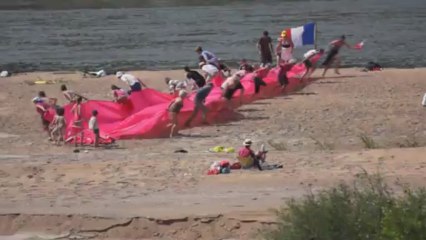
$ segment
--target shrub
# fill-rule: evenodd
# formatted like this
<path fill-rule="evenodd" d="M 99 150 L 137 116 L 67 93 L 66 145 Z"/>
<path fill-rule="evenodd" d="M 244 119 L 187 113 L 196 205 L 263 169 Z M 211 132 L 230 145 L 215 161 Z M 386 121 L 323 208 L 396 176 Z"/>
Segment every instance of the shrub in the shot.
<path fill-rule="evenodd" d="M 363 173 L 360 178 L 355 181 L 353 185 L 343 184 L 328 190 L 324 190 L 316 194 L 311 192 L 304 198 L 300 200 L 291 200 L 287 203 L 287 207 L 278 211 L 278 225 L 276 229 L 263 235 L 266 240 L 363 240 L 367 239 L 378 240 L 415 240 L 426 239 L 426 191 L 422 189 L 413 190 L 405 189 L 403 196 L 394 194 L 379 175 L 370 176 Z"/>
<path fill-rule="evenodd" d="M 364 145 L 365 148 L 369 149 L 373 149 L 378 148 L 377 144 L 376 143 L 373 138 L 372 138 L 365 134 L 362 134 L 359 136 L 361 140 Z"/>

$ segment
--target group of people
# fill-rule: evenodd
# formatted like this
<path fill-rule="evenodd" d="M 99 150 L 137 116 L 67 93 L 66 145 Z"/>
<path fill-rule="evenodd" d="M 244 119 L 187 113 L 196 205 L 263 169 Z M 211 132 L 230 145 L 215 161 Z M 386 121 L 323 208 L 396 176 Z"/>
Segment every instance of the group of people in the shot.
<path fill-rule="evenodd" d="M 234 108 L 231 100 L 236 92 L 240 91 L 241 101 L 245 90 L 240 80 L 248 73 L 254 73 L 253 78 L 255 89 L 254 94 L 258 93 L 261 87 L 266 85 L 263 79 L 268 68 L 272 67 L 274 51 L 272 40 L 268 32 L 264 31 L 257 44 L 260 60 L 260 65 L 251 65 L 245 59 L 241 60 L 239 69 L 234 73 L 213 53 L 204 49 L 200 46 L 195 49 L 198 56 L 200 72 L 190 69 L 187 65 L 184 69 L 186 78 L 182 80 L 175 80 L 165 77 L 165 82 L 168 86 L 170 95 L 176 96 L 169 105 L 167 109 L 169 116 L 170 138 L 177 134 L 178 116 L 184 105 L 184 100 L 190 92 L 195 92 L 194 103 L 194 109 L 184 125 L 189 126 L 200 111 L 203 123 L 207 123 L 207 115 L 208 109 L 205 105 L 205 101 L 213 88 L 212 80 L 220 74 L 225 79 L 221 85 L 222 97 L 226 102 L 225 106 L 230 109 Z M 58 144 L 62 141 L 66 141 L 64 138 L 66 125 L 64 117 L 64 108 L 56 106 L 56 98 L 47 98 L 45 92 L 40 92 L 33 102 L 42 118 L 43 126 L 49 134 L 49 138 Z M 276 62 L 280 70 L 278 74 L 278 83 L 284 91 L 289 82 L 287 74 L 297 62 L 293 56 L 293 43 L 284 30 L 275 49 Z M 73 118 L 71 138 L 77 146 L 78 140 L 83 144 L 83 121 L 81 111 L 81 103 L 88 98 L 68 89 L 62 84 L 61 90 L 66 100 L 73 105 L 72 110 Z M 120 71 L 116 73 L 116 77 L 130 86 L 128 91 L 115 85 L 111 85 L 114 102 L 125 103 L 131 93 L 140 91 L 147 86 L 143 81 L 131 74 Z M 338 53 L 342 46 L 352 47 L 345 42 L 345 35 L 340 38 L 331 42 L 329 51 L 323 64 L 324 68 L 323 77 L 332 64 L 336 64 L 336 73 L 338 73 L 340 59 Z M 324 53 L 323 49 L 312 49 L 305 53 L 301 62 L 306 66 L 306 72 L 300 77 L 301 81 L 310 77 L 317 66 L 310 60 L 319 53 Z M 100 136 L 97 121 L 98 112 L 94 109 L 88 124 L 95 136 L 95 146 L 98 146 Z M 46 121 L 44 115 L 50 107 L 55 107 L 56 115 L 51 122 Z"/>
<path fill-rule="evenodd" d="M 84 120 L 82 116 L 82 102 L 89 99 L 76 92 L 68 89 L 66 85 L 61 85 L 60 89 L 66 101 L 72 104 L 71 113 L 72 111 L 72 123 L 71 127 L 72 131 L 69 138 L 65 139 L 67 124 L 64 117 L 65 111 L 62 106 L 57 105 L 57 99 L 55 98 L 48 97 L 44 91 L 40 91 L 36 97 L 32 101 L 41 118 L 43 128 L 47 133 L 50 141 L 53 141 L 58 145 L 72 140 L 76 147 L 80 141 L 80 145 L 83 145 L 84 139 L 84 128 L 83 124 Z M 93 131 L 95 137 L 94 142 L 94 146 L 98 148 L 100 139 L 98 122 L 97 118 L 98 114 L 98 110 L 92 110 L 91 117 L 88 122 L 88 126 L 91 131 Z M 56 114 L 50 122 L 47 116 L 52 108 Z"/>

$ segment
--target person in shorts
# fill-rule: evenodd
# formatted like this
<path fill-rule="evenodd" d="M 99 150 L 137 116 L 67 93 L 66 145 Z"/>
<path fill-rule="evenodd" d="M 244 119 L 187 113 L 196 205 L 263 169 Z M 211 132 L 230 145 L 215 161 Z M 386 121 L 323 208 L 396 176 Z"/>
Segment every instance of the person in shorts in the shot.
<path fill-rule="evenodd" d="M 272 57 L 273 49 L 271 36 L 270 38 L 269 35 L 268 31 L 264 31 L 263 34 L 263 35 L 259 40 L 257 44 L 257 48 L 260 56 L 261 61 L 261 65 L 262 67 L 266 67 L 272 65 Z"/>
<path fill-rule="evenodd" d="M 310 50 L 304 54 L 304 59 L 302 62 L 305 66 L 306 70 L 304 74 L 301 78 L 302 83 L 306 77 L 307 78 L 314 72 L 316 68 L 316 64 L 314 65 L 311 60 L 312 58 L 318 54 L 322 54 L 324 53 L 324 49 L 316 50 L 317 49 L 313 49 L 311 50 Z"/>
<path fill-rule="evenodd" d="M 194 100 L 195 107 L 194 110 L 189 118 L 185 123 L 185 126 L 190 126 L 191 123 L 196 116 L 198 112 L 199 110 L 200 112 L 201 109 L 203 122 L 206 123 L 206 115 L 208 110 L 206 106 L 204 105 L 205 101 L 205 100 L 210 93 L 213 87 L 213 83 L 209 82 L 205 85 L 205 86 L 197 90 Z"/>
<path fill-rule="evenodd" d="M 97 115 L 98 117 L 98 112 L 97 110 L 93 110 L 92 113 L 92 115 L 89 121 L 89 129 L 92 130 L 95 136 L 94 146 L 97 147 L 99 146 L 99 139 L 100 137 L 98 124 Z"/>
<path fill-rule="evenodd" d="M 237 90 L 241 90 L 240 98 L 240 102 L 242 102 L 242 98 L 244 93 L 244 88 L 240 81 L 241 79 L 246 73 L 244 70 L 239 70 L 230 77 L 229 77 L 225 80 L 221 86 L 222 92 L 222 97 L 227 101 L 227 105 L 230 109 L 232 108 L 231 104 L 231 100 L 234 94 Z"/>

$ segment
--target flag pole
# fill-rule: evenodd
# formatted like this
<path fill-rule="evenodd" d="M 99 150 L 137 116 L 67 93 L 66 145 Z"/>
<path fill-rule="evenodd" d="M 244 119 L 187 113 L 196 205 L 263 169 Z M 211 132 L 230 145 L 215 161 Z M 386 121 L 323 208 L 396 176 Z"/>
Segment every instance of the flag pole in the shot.
<path fill-rule="evenodd" d="M 315 23 L 315 32 L 314 39 L 315 37 L 314 44 L 314 48 L 317 49 L 317 32 L 318 34 L 317 27 L 317 23 Z"/>

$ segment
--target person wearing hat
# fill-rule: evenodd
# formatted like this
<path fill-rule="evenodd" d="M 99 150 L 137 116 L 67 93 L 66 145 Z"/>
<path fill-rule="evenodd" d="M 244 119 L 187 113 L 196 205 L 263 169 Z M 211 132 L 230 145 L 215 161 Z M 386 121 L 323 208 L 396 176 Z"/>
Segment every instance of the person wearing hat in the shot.
<path fill-rule="evenodd" d="M 202 119 L 204 123 L 207 123 L 206 119 L 206 115 L 208 110 L 204 103 L 207 97 L 210 93 L 213 88 L 213 83 L 211 82 L 207 82 L 207 84 L 203 87 L 197 90 L 196 94 L 194 98 L 194 103 L 195 107 L 191 115 L 185 123 L 185 126 L 189 127 L 194 118 L 198 115 L 197 114 L 201 109 L 202 115 Z"/>
<path fill-rule="evenodd" d="M 138 78 L 130 74 L 123 72 L 120 71 L 116 73 L 116 77 L 129 85 L 131 90 L 127 93 L 131 94 L 133 92 L 137 92 L 142 90 L 142 87 L 147 88 L 147 86 Z"/>
<path fill-rule="evenodd" d="M 220 67 L 219 59 L 212 53 L 208 51 L 204 50 L 203 50 L 201 46 L 198 46 L 195 50 L 196 53 L 199 54 L 200 58 L 203 62 L 207 64 L 211 64 L 215 66 L 219 69 Z"/>
<path fill-rule="evenodd" d="M 301 78 L 302 83 L 303 82 L 305 78 L 309 78 L 311 74 L 315 71 L 316 67 L 317 64 L 313 64 L 311 60 L 312 58 L 318 54 L 322 54 L 321 55 L 324 53 L 324 49 L 316 50 L 318 49 L 314 49 L 307 51 L 304 55 L 303 64 L 304 64 L 306 69 L 304 74 Z"/>
<path fill-rule="evenodd" d="M 244 92 L 244 88 L 240 81 L 242 77 L 246 74 L 246 70 L 239 70 L 225 80 L 221 86 L 222 92 L 222 96 L 227 102 L 228 108 L 232 108 L 230 99 L 231 100 L 235 92 L 240 89 L 241 93 L 240 94 L 240 102 L 242 102 Z"/>
<path fill-rule="evenodd" d="M 327 71 L 331 66 L 334 62 L 335 64 L 335 73 L 339 75 L 340 58 L 338 55 L 339 51 L 341 47 L 345 46 L 351 49 L 354 49 L 350 45 L 346 43 L 345 39 L 346 39 L 345 35 L 343 35 L 338 39 L 331 42 L 330 43 L 330 50 L 329 50 L 325 60 L 322 64 L 323 67 L 324 65 L 324 70 L 322 76 L 323 77 L 324 77 Z"/>
<path fill-rule="evenodd" d="M 260 162 L 264 162 L 266 157 L 266 152 L 268 152 L 264 149 L 264 145 L 263 144 L 260 151 L 256 153 L 251 149 L 252 141 L 251 139 L 246 139 L 243 143 L 243 147 L 239 150 L 238 155 L 239 158 L 246 158 L 251 157 L 253 161 L 253 166 L 258 168 L 258 169 L 262 171 L 263 170 L 261 165 Z"/>

